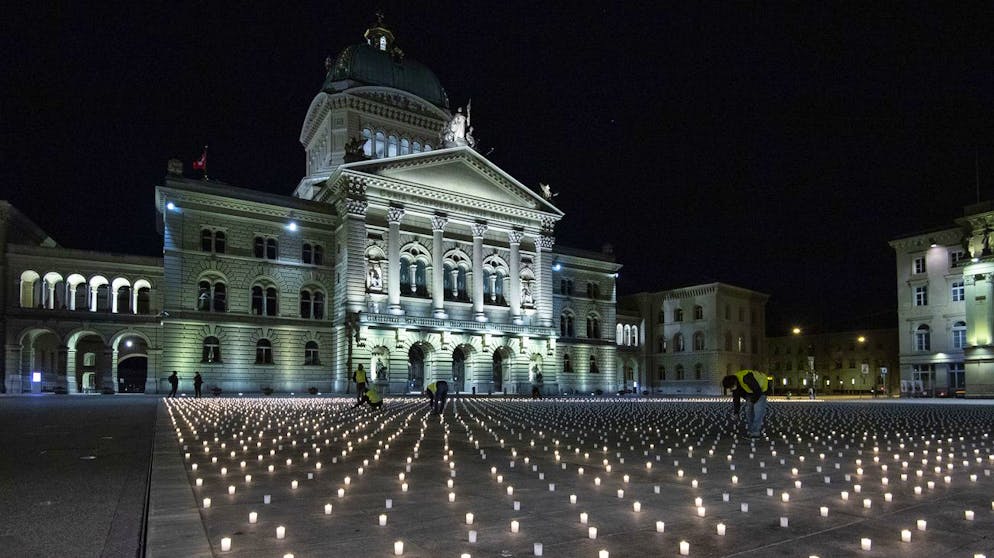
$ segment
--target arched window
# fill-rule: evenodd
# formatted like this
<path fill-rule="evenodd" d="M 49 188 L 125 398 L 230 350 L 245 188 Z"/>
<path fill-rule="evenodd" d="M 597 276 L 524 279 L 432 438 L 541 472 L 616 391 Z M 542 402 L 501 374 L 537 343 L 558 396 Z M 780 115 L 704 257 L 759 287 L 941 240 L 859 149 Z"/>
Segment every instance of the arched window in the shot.
<path fill-rule="evenodd" d="M 201 250 L 205 252 L 211 252 L 213 249 L 213 232 L 209 229 L 202 229 L 201 234 Z"/>
<path fill-rule="evenodd" d="M 628 324 L 624 328 L 624 339 L 623 343 L 626 347 L 631 345 L 631 328 Z"/>
<path fill-rule="evenodd" d="M 599 323 L 599 318 L 595 315 L 589 315 L 586 320 L 587 326 L 587 338 L 598 339 L 600 338 Z M 629 334 L 630 336 L 630 329 Z"/>
<path fill-rule="evenodd" d="M 592 354 L 589 358 L 589 369 L 590 373 L 599 373 L 599 369 L 596 360 L 596 356 Z"/>
<path fill-rule="evenodd" d="M 400 145 L 400 155 L 406 155 L 410 153 L 410 140 L 407 138 L 402 138 Z"/>
<path fill-rule="evenodd" d="M 38 273 L 34 271 L 28 270 L 21 273 L 20 286 L 20 306 L 24 308 L 35 308 L 36 302 L 40 303 L 41 297 L 36 295 L 36 287 L 38 286 L 40 277 Z"/>
<path fill-rule="evenodd" d="M 694 379 L 697 380 L 701 380 L 703 377 L 703 365 L 700 363 L 696 363 L 694 369 Z"/>
<path fill-rule="evenodd" d="M 914 346 L 916 351 L 930 351 L 930 330 L 929 326 L 925 324 L 920 324 L 915 332 Z"/>
<path fill-rule="evenodd" d="M 265 257 L 265 238 L 258 236 L 254 238 L 253 249 L 253 253 L 254 257 L 259 258 Z"/>
<path fill-rule="evenodd" d="M 694 308 L 694 319 L 696 320 L 700 320 L 704 318 L 704 314 L 703 307 L 700 305 L 695 305 Z"/>
<path fill-rule="evenodd" d="M 214 236 L 214 252 L 217 253 L 222 253 L 222 254 L 226 252 L 226 234 L 222 231 L 215 231 Z"/>
<path fill-rule="evenodd" d="M 220 343 L 218 337 L 210 336 L 205 338 L 203 342 L 202 361 L 204 363 L 217 363 L 222 362 L 221 356 Z"/>
<path fill-rule="evenodd" d="M 136 302 L 135 313 L 140 314 L 150 314 L 150 287 L 138 287 L 136 295 Z"/>
<path fill-rule="evenodd" d="M 640 341 L 639 330 L 638 326 L 632 326 L 631 330 L 632 332 L 632 346 L 640 346 Z"/>
<path fill-rule="evenodd" d="M 432 146 L 429 144 L 425 143 L 423 146 L 423 152 L 428 152 L 432 151 Z"/>
<path fill-rule="evenodd" d="M 621 323 L 616 326 L 616 345 L 624 345 L 624 329 Z"/>
<path fill-rule="evenodd" d="M 375 134 L 374 158 L 383 158 L 385 155 L 385 134 L 378 130 Z"/>
<path fill-rule="evenodd" d="M 675 369 L 676 371 L 676 380 L 683 380 L 685 379 L 684 368 L 682 364 L 677 364 Z"/>
<path fill-rule="evenodd" d="M 317 289 L 305 288 L 300 291 L 300 314 L 301 318 L 310 319 L 324 319 L 324 294 Z"/>
<path fill-rule="evenodd" d="M 301 257 L 302 263 L 307 264 L 312 264 L 312 245 L 309 243 L 304 243 L 302 246 L 302 253 Z"/>
<path fill-rule="evenodd" d="M 443 279 L 444 297 L 447 300 L 469 302 L 469 297 L 467 290 L 467 269 L 462 265 L 454 265 L 450 263 L 444 263 Z M 486 289 L 488 281 L 485 278 L 484 284 Z M 485 297 L 486 301 L 490 297 Z"/>
<path fill-rule="evenodd" d="M 952 346 L 956 349 L 962 349 L 966 347 L 966 324 L 962 321 L 957 321 L 952 328 Z"/>
<path fill-rule="evenodd" d="M 397 156 L 398 152 L 398 138 L 391 134 L 388 138 L 388 149 L 387 156 L 392 157 Z"/>
<path fill-rule="evenodd" d="M 324 312 L 325 298 L 323 292 L 315 292 L 313 298 L 313 319 L 324 319 Z"/>
<path fill-rule="evenodd" d="M 574 320 L 574 316 L 568 312 L 564 312 L 560 317 L 560 335 L 563 337 L 575 337 Z"/>
<path fill-rule="evenodd" d="M 256 344 L 256 357 L 255 364 L 272 364 L 273 362 L 272 346 L 270 341 L 266 339 L 259 339 Z"/>
<path fill-rule="evenodd" d="M 304 365 L 320 365 L 319 352 L 319 348 L 317 342 L 313 341 L 308 341 L 305 345 L 305 358 Z"/>
<path fill-rule="evenodd" d="M 300 292 L 300 317 L 307 319 L 311 318 L 312 304 L 311 293 L 305 289 Z"/>
<path fill-rule="evenodd" d="M 693 340 L 693 347 L 694 351 L 703 351 L 705 348 L 705 336 L 703 332 L 699 331 L 695 332 Z"/>
<path fill-rule="evenodd" d="M 251 306 L 253 314 L 261 316 L 276 316 L 278 308 L 278 292 L 275 287 L 267 285 L 257 284 L 252 287 L 251 298 Z"/>
<path fill-rule="evenodd" d="M 678 308 L 674 310 L 674 321 L 677 322 L 682 322 L 684 319 L 684 314 L 682 308 Z"/>
<path fill-rule="evenodd" d="M 199 281 L 198 286 L 197 309 L 201 311 L 226 312 L 226 285 L 218 279 L 206 278 Z"/>
<path fill-rule="evenodd" d="M 421 147 L 421 143 L 417 141 L 414 141 L 413 144 L 412 151 L 415 153 L 419 153 L 422 151 Z"/>
<path fill-rule="evenodd" d="M 685 343 L 683 335 L 680 333 L 676 333 L 673 338 L 674 352 L 681 352 L 685 351 Z"/>
<path fill-rule="evenodd" d="M 372 131 L 368 128 L 364 128 L 362 131 L 362 137 L 364 141 L 363 146 L 363 153 L 367 158 L 371 158 L 373 153 L 372 138 Z"/>

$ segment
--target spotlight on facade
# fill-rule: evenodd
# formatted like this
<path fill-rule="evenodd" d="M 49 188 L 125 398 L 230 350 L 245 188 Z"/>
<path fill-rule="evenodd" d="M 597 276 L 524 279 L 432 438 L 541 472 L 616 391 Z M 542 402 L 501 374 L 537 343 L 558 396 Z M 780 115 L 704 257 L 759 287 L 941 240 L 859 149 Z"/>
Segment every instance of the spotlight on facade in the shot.
<path fill-rule="evenodd" d="M 172 202 L 168 202 L 166 205 L 166 208 L 171 211 L 175 210 L 176 209 L 176 205 Z"/>
<path fill-rule="evenodd" d="M 125 345 L 128 349 L 129 348 L 133 347 L 133 341 L 129 340 L 128 339 L 125 343 Z"/>
<path fill-rule="evenodd" d="M 557 262 L 552 266 L 553 271 L 560 271 L 562 266 L 561 265 L 561 264 Z"/>
<path fill-rule="evenodd" d="M 298 227 L 295 221 L 291 221 L 286 225 L 286 229 L 292 232 L 296 231 Z"/>

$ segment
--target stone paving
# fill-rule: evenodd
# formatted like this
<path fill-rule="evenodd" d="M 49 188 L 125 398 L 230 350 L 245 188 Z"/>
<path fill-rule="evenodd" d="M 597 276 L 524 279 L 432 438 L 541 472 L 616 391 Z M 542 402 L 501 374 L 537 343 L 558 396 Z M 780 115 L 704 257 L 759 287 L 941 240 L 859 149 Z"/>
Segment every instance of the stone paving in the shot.
<path fill-rule="evenodd" d="M 389 397 L 381 411 L 353 407 L 351 398 L 167 399 L 165 425 L 173 428 L 189 486 L 155 487 L 152 492 L 176 491 L 199 511 L 214 556 L 395 556 L 423 557 L 560 556 L 602 558 L 635 556 L 994 556 L 994 441 L 994 407 L 990 403 L 941 405 L 895 401 L 831 402 L 802 400 L 771 402 L 765 439 L 749 440 L 730 419 L 731 402 L 724 400 L 527 399 L 481 398 L 452 399 L 443 416 L 432 416 L 422 399 Z M 175 537 L 204 538 L 192 529 Z"/>

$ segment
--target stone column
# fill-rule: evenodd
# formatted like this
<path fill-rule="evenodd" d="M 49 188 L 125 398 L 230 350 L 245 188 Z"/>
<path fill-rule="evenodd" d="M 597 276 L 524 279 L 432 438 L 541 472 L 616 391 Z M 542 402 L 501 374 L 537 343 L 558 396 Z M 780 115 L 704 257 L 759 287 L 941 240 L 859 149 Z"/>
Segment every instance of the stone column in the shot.
<path fill-rule="evenodd" d="M 510 278 L 510 284 L 508 301 L 510 306 L 511 315 L 513 323 L 520 325 L 524 322 L 521 317 L 521 296 L 520 273 L 520 257 L 519 250 L 520 242 L 523 237 L 523 233 L 519 231 L 513 230 L 508 233 L 510 252 L 509 272 Z"/>
<path fill-rule="evenodd" d="M 473 260 L 472 264 L 473 274 L 473 302 L 474 318 L 476 321 L 483 322 L 487 321 L 486 317 L 483 311 L 484 300 L 483 277 L 482 263 L 483 259 L 483 241 L 484 235 L 488 227 L 485 223 L 476 223 L 472 225 L 473 243 Z"/>
<path fill-rule="evenodd" d="M 77 382 L 77 350 L 73 348 L 67 348 L 66 363 L 67 389 L 69 393 L 79 393 L 79 388 Z"/>
<path fill-rule="evenodd" d="M 387 210 L 387 217 L 389 225 L 388 242 L 388 287 L 389 313 L 396 315 L 403 315 L 404 311 L 400 304 L 400 223 L 404 213 L 404 208 L 392 207 Z"/>
<path fill-rule="evenodd" d="M 447 318 L 444 307 L 444 270 L 443 255 L 444 229 L 447 223 L 447 218 L 437 215 L 431 219 L 433 233 L 432 252 L 432 260 L 433 264 L 432 277 L 432 287 L 433 317 L 442 319 Z"/>
<path fill-rule="evenodd" d="M 547 327 L 552 326 L 552 275 L 550 263 L 545 261 L 547 258 L 546 254 L 550 252 L 555 240 L 553 236 L 539 235 L 536 240 L 536 257 L 535 265 L 537 272 L 535 291 L 533 295 L 540 325 Z"/>
<path fill-rule="evenodd" d="M 111 354 L 111 382 L 112 388 L 115 393 L 119 392 L 118 364 L 119 352 L 118 347 L 113 347 Z"/>
<path fill-rule="evenodd" d="M 4 357 L 5 363 L 5 387 L 7 393 L 18 394 L 22 392 L 23 379 L 22 363 L 21 359 L 22 355 L 22 347 L 18 344 L 7 344 L 5 347 L 5 353 Z"/>

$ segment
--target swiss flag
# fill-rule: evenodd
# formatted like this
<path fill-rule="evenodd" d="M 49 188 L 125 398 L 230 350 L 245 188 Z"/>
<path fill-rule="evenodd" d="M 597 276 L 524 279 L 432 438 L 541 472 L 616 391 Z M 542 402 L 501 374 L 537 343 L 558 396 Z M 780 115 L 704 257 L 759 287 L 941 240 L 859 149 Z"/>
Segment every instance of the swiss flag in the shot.
<path fill-rule="evenodd" d="M 192 165 L 193 169 L 198 170 L 206 170 L 207 157 L 206 146 L 199 160 L 193 161 Z"/>

